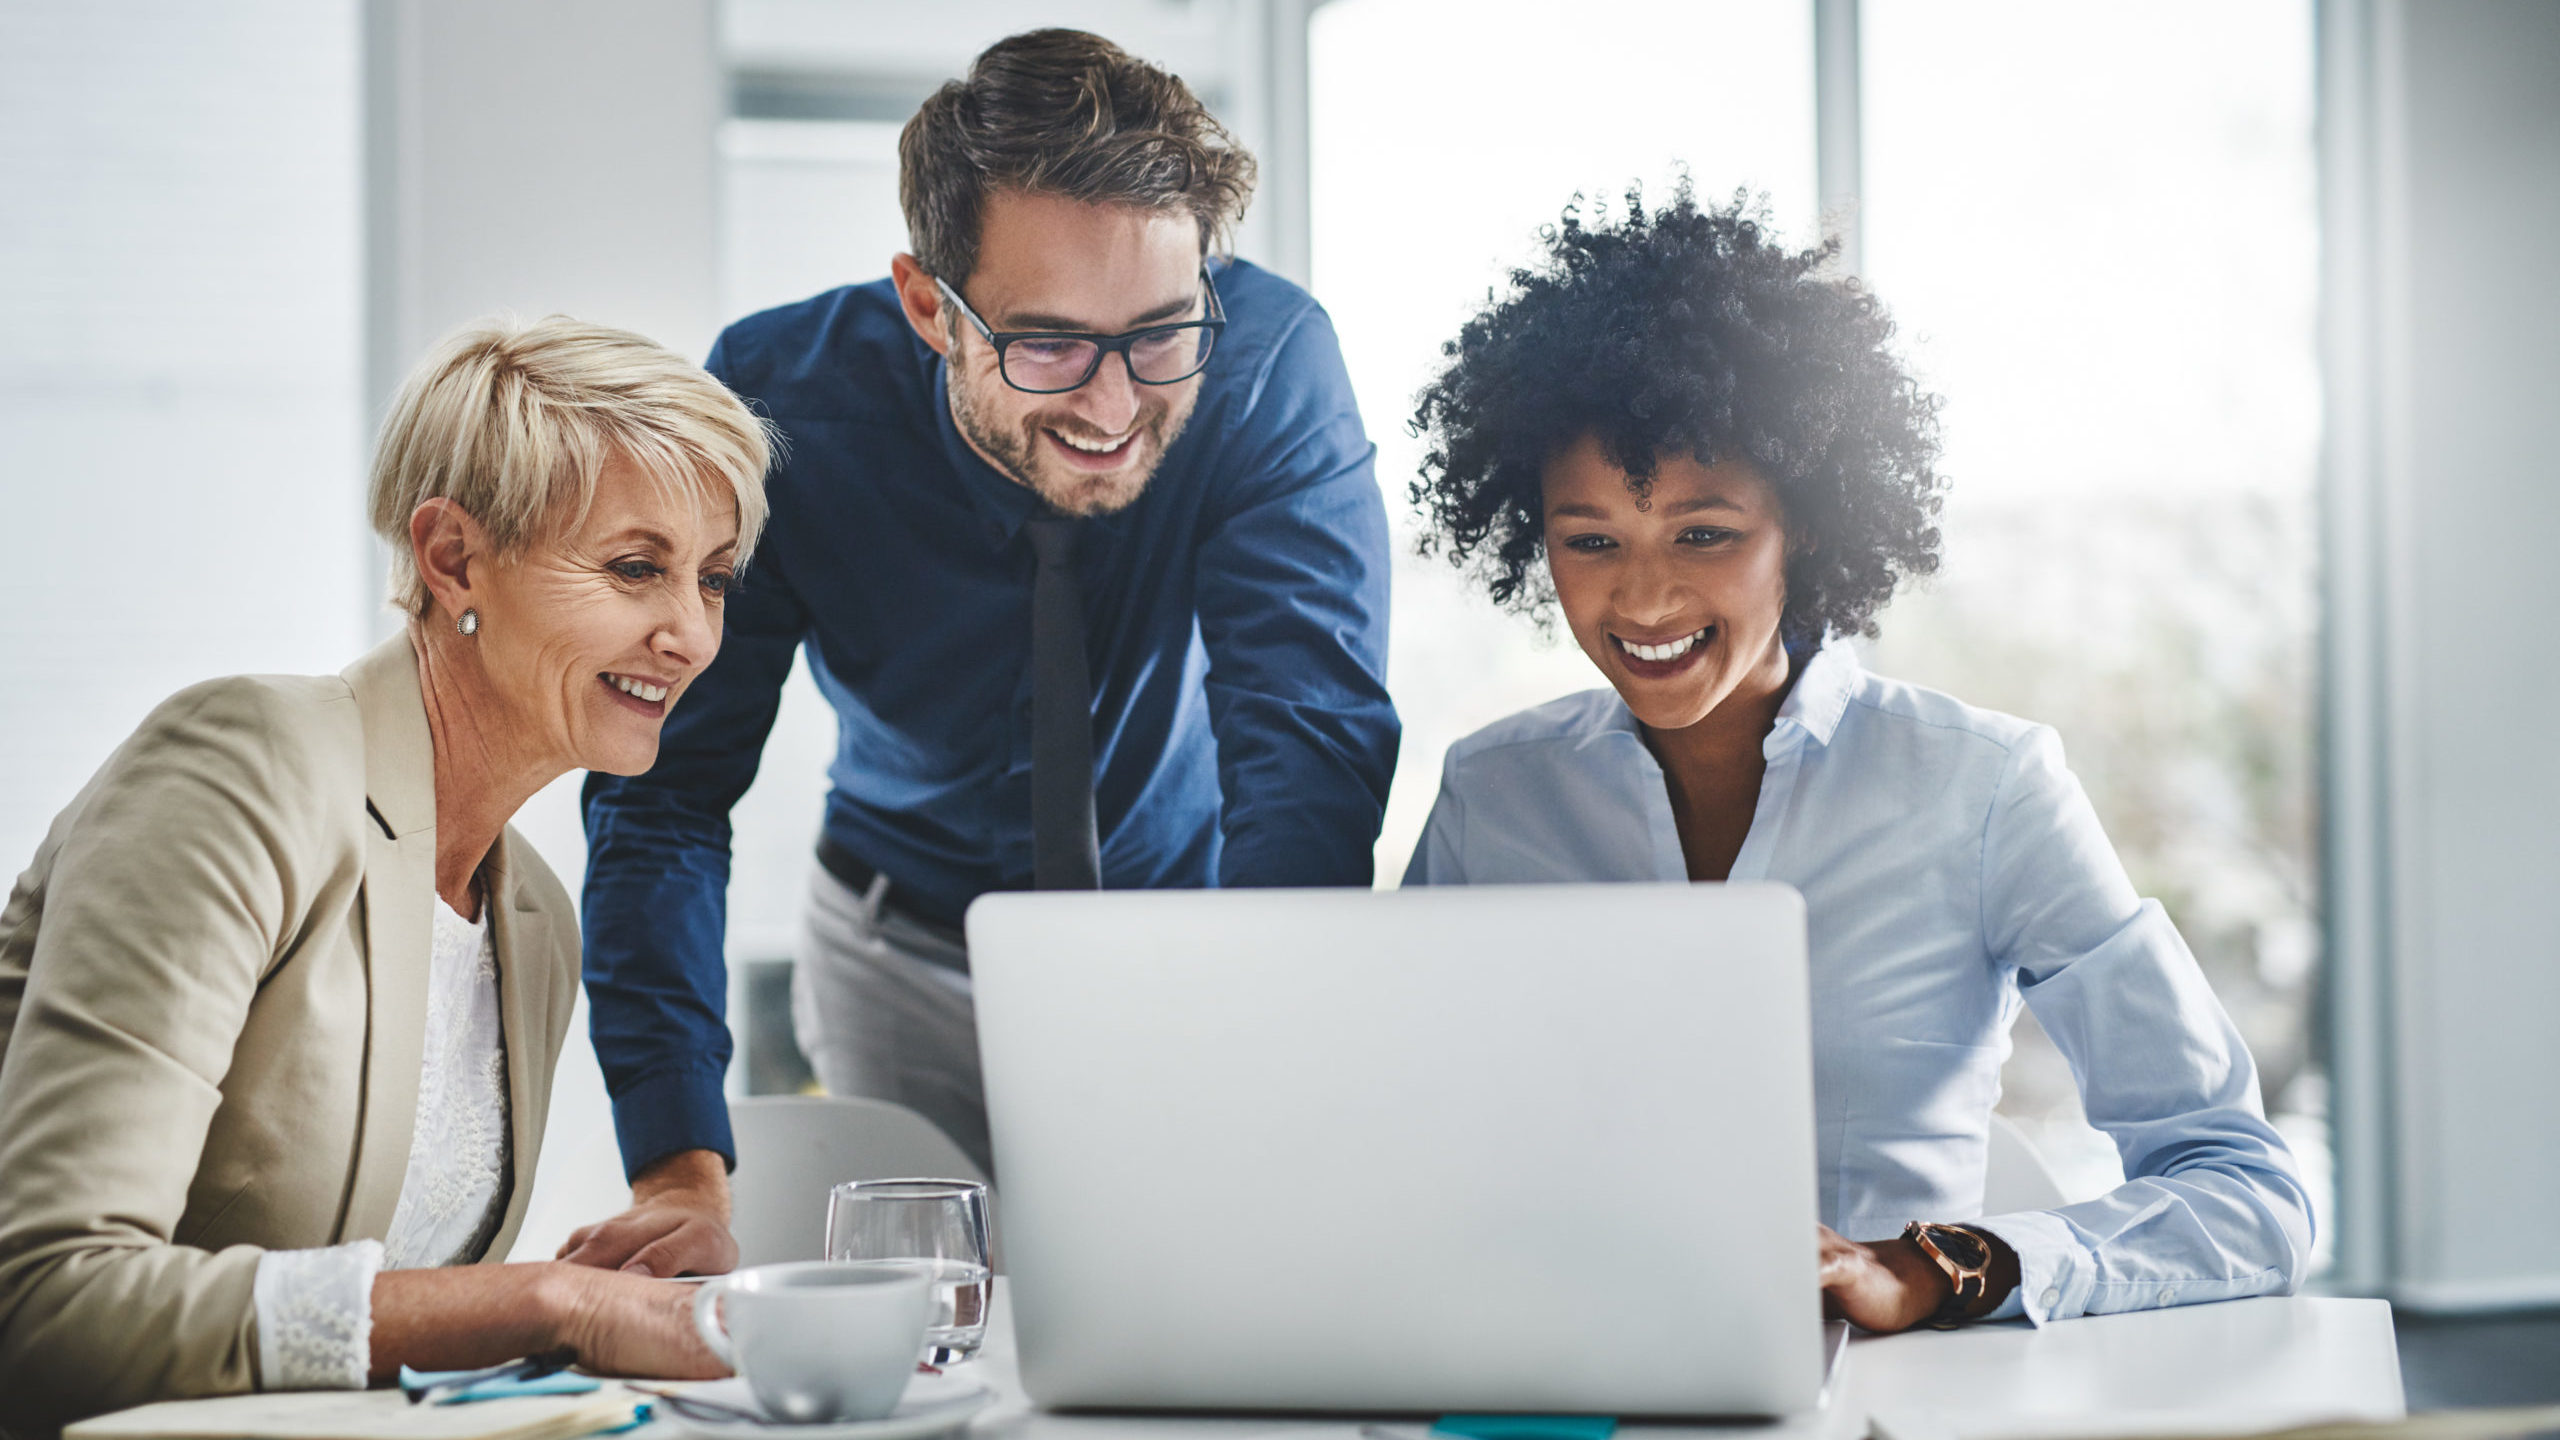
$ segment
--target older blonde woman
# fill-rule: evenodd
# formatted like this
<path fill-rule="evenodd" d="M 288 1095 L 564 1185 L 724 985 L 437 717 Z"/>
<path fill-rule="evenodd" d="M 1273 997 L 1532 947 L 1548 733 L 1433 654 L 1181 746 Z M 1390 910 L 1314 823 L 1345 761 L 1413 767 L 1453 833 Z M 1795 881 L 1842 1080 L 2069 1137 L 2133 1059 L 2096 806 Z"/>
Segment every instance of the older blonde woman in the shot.
<path fill-rule="evenodd" d="M 713 378 L 641 337 L 556 317 L 530 326 L 481 324 L 451 338 L 412 375 L 386 424 L 371 480 L 374 527 L 390 545 L 403 632 L 335 677 L 232 677 L 185 689 L 155 710 L 61 815 L 0 915 L 0 1424 L 25 1432 L 153 1398 L 363 1384 L 398 1368 L 479 1365 L 566 1344 L 590 1367 L 624 1373 L 719 1374 L 685 1322 L 686 1287 L 636 1274 L 558 1264 L 497 1265 L 522 1219 L 578 975 L 577 925 L 562 885 L 506 823 L 529 796 L 572 768 L 638 774 L 654 762 L 661 723 L 720 646 L 723 603 L 762 526 L 768 442 L 759 422 Z"/>

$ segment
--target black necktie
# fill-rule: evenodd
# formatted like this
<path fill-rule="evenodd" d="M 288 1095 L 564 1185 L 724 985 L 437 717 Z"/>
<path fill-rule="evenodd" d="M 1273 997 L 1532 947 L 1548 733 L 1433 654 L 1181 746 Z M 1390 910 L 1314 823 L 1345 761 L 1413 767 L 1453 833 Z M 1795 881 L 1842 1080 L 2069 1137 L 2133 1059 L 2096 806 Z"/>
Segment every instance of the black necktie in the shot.
<path fill-rule="evenodd" d="M 1100 889 L 1097 828 L 1094 808 L 1091 694 L 1080 589 L 1074 563 L 1076 521 L 1064 516 L 1044 513 L 1025 522 L 1037 559 L 1033 591 L 1032 640 L 1033 691 L 1032 784 L 1035 889 Z"/>

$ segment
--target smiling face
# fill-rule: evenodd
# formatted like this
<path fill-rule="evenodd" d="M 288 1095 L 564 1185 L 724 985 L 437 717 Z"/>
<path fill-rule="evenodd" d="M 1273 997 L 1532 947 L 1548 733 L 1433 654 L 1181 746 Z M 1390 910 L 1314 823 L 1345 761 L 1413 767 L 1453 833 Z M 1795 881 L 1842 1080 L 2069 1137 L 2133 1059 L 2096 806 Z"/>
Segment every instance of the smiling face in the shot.
<path fill-rule="evenodd" d="M 1200 376 L 1162 387 L 1135 383 L 1122 356 L 1108 356 L 1082 388 L 1059 394 L 1031 394 L 1012 388 L 1001 376 L 993 349 L 973 325 L 942 303 L 929 277 L 902 255 L 895 268 L 902 300 L 919 333 L 950 358 L 949 383 L 955 425 L 983 459 L 1066 514 L 1091 515 L 1120 511 L 1136 499 L 1181 431 L 1199 395 Z M 976 271 L 954 287 L 995 332 L 1059 331 L 1111 336 L 1144 326 L 1205 318 L 1199 224 L 1188 211 L 1081 202 L 1043 194 L 1004 190 L 986 199 Z"/>
<path fill-rule="evenodd" d="M 1686 730 L 1738 694 L 1760 697 L 1785 686 L 1789 664 L 1778 632 L 1786 596 L 1787 537 L 1776 495 L 1764 479 L 1738 463 L 1704 466 L 1691 457 L 1665 455 L 1641 504 L 1597 440 L 1586 436 L 1549 462 L 1543 473 L 1544 541 L 1555 591 L 1575 641 L 1608 678 L 1641 723 L 1653 730 Z"/>
<path fill-rule="evenodd" d="M 530 544 L 517 558 L 474 566 L 466 602 L 481 613 L 479 632 L 468 643 L 503 714 L 497 721 L 510 746 L 540 751 L 573 767 L 629 776 L 654 765 L 664 718 L 719 650 L 724 599 L 734 585 L 738 530 L 733 500 L 697 488 L 674 494 L 617 455 L 604 466 L 583 522 Z"/>

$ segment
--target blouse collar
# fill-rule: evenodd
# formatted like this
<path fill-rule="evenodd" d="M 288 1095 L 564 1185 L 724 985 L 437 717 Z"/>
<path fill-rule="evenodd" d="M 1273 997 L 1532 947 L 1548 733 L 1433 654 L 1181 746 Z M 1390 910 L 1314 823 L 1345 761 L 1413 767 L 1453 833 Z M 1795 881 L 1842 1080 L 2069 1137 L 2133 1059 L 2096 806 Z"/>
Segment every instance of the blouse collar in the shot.
<path fill-rule="evenodd" d="M 1850 642 L 1837 636 L 1827 639 L 1804 660 L 1791 690 L 1781 707 L 1763 750 L 1769 755 L 1800 741 L 1828 747 L 1834 737 L 1849 703 L 1863 681 L 1865 671 Z M 1610 703 L 1599 716 L 1598 734 L 1622 734 L 1641 740 L 1641 725 L 1613 689 Z"/>

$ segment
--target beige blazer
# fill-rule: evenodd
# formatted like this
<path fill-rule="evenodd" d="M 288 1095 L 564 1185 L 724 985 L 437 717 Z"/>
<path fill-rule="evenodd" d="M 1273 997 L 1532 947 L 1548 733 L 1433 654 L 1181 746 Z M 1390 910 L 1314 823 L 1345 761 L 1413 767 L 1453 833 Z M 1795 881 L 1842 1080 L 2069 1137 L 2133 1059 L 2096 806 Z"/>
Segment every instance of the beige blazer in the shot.
<path fill-rule="evenodd" d="M 432 752 L 414 651 L 405 636 L 381 646 L 337 677 L 234 677 L 191 687 L 159 706 L 62 813 L 0 913 L 0 1426 L 28 1432 L 147 1400 L 250 1390 L 260 1383 L 251 1287 L 260 1252 L 385 1237 L 408 1165 L 423 1057 L 436 841 Z M 503 1259 L 522 1220 L 578 974 L 578 933 L 567 893 L 534 852 L 510 829 L 482 873 L 498 962 L 511 1098 L 513 1192 L 487 1258 Z"/>

